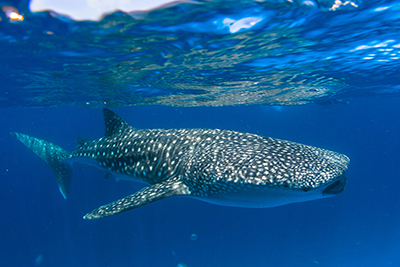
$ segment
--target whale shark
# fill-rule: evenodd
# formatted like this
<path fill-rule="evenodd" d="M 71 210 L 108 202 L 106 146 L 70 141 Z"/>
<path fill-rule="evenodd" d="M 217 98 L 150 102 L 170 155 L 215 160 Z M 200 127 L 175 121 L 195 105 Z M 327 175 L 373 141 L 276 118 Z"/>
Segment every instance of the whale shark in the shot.
<path fill-rule="evenodd" d="M 136 129 L 111 110 L 103 109 L 105 132 L 103 137 L 90 141 L 79 137 L 77 147 L 74 152 L 69 152 L 50 142 L 23 134 L 14 132 L 10 133 L 28 147 L 48 164 L 54 172 L 59 189 L 64 198 L 68 197 L 72 175 L 72 163 L 77 161 L 95 166 L 106 171 L 106 177 L 110 176 L 128 179 L 149 184 L 140 190 L 130 195 L 100 207 L 86 214 L 83 218 L 87 220 L 93 220 L 107 217 L 140 207 L 159 200 L 174 196 L 187 196 L 211 203 L 227 206 L 257 208 L 266 208 L 334 196 L 342 192 L 345 188 L 347 180 L 345 175 L 350 159 L 345 155 L 324 149 L 289 141 L 247 133 L 229 130 L 213 129 Z"/>

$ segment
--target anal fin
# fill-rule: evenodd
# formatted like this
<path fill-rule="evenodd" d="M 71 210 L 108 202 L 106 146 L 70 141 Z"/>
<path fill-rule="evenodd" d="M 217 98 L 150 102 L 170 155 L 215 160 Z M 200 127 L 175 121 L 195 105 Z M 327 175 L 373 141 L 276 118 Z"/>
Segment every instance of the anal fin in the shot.
<path fill-rule="evenodd" d="M 129 210 L 134 209 L 153 202 L 166 198 L 173 196 L 182 196 L 190 194 L 189 188 L 182 182 L 175 179 L 170 179 L 162 182 L 150 185 L 133 194 L 108 204 L 102 206 L 85 215 L 83 218 L 87 220 L 93 220 L 107 217 L 115 215 Z"/>
<path fill-rule="evenodd" d="M 108 179 L 113 177 L 113 176 L 110 172 L 106 172 L 104 178 L 104 179 Z"/>

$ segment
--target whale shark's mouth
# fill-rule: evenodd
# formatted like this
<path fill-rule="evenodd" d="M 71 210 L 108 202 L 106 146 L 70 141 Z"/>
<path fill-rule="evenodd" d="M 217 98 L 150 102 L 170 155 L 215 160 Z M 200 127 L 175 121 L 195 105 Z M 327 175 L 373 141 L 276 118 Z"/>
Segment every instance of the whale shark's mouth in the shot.
<path fill-rule="evenodd" d="M 346 177 L 343 174 L 340 178 L 328 186 L 327 186 L 323 192 L 323 196 L 337 195 L 338 194 L 342 192 L 345 188 L 347 181 Z"/>

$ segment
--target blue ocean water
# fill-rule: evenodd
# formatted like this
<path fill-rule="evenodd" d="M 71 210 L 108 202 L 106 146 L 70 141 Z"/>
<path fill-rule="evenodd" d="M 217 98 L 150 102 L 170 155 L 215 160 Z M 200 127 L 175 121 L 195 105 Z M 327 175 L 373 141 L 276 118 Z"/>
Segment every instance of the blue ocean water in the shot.
<path fill-rule="evenodd" d="M 253 266 L 400 266 L 400 179 L 400 125 L 398 86 L 398 51 L 399 1 L 352 2 L 334 9 L 333 2 L 237 1 L 212 1 L 178 5 L 148 13 L 113 13 L 98 22 L 77 22 L 52 12 L 30 13 L 26 3 L 2 3 L 0 30 L 1 125 L 0 138 L 0 208 L 2 215 L 0 226 L 0 266 L 186 266 L 190 267 Z M 102 137 L 104 130 L 101 107 L 110 107 L 136 128 L 221 128 L 254 133 L 316 146 L 346 154 L 352 159 L 347 173 L 348 183 L 344 192 L 335 197 L 267 209 L 247 209 L 218 206 L 183 197 L 169 198 L 123 214 L 96 221 L 85 221 L 81 217 L 92 209 L 137 191 L 142 185 L 130 182 L 105 179 L 102 171 L 75 163 L 70 197 L 65 201 L 58 191 L 51 168 L 10 135 L 10 131 L 21 132 L 53 142 L 70 151 L 75 150 L 77 137 L 92 139 Z M 25 16 L 23 21 L 11 21 L 3 6 L 15 7 Z"/>

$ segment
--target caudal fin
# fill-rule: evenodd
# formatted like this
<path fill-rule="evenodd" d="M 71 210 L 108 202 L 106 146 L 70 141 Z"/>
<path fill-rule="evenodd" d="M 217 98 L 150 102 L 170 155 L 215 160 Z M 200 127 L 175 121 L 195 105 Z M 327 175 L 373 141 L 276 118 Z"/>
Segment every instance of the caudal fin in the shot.
<path fill-rule="evenodd" d="M 20 133 L 13 132 L 9 133 L 14 136 L 25 145 L 29 148 L 47 163 L 52 169 L 56 177 L 56 181 L 58 185 L 60 191 L 64 198 L 66 199 L 69 193 L 71 180 L 72 176 L 72 169 L 69 165 L 64 163 L 64 160 L 70 158 L 70 153 L 58 146 L 46 141 Z"/>

